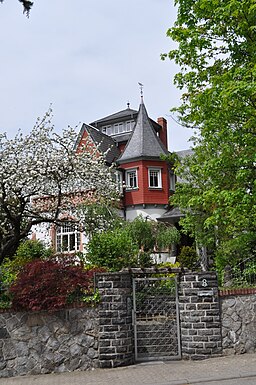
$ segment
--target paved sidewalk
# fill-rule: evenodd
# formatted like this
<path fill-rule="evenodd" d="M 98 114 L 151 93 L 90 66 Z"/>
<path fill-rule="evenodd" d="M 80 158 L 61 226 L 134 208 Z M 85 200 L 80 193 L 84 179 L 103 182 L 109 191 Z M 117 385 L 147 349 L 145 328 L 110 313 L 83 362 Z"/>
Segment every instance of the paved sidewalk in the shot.
<path fill-rule="evenodd" d="M 54 374 L 8 378 L 0 378 L 0 385 L 134 385 L 180 385 L 201 383 L 201 384 L 212 381 L 214 385 L 220 383 L 224 380 L 230 379 L 229 384 L 232 384 L 232 379 L 243 378 L 249 378 L 251 384 L 256 384 L 256 354 L 246 354 L 242 355 L 213 358 L 202 361 L 173 361 L 144 363 L 127 367 L 112 369 L 97 369 L 92 371 Z M 255 376 L 255 383 L 253 379 Z"/>

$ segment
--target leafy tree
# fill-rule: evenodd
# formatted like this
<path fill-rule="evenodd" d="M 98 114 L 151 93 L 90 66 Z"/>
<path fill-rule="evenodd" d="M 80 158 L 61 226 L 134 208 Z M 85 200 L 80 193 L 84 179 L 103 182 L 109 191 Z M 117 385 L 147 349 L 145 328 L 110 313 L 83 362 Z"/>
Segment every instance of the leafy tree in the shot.
<path fill-rule="evenodd" d="M 141 252 L 152 252 L 154 248 L 155 243 L 155 239 L 153 231 L 152 221 L 145 220 L 142 216 L 139 216 L 136 218 L 131 222 L 127 222 L 127 230 L 133 241 Z"/>
<path fill-rule="evenodd" d="M 18 0 L 21 4 L 22 2 L 23 8 L 23 14 L 24 12 L 27 16 L 28 18 L 31 9 L 33 5 L 33 2 L 32 1 L 24 0 Z M 1 3 L 5 2 L 3 1 L 5 0 L 0 0 Z"/>
<path fill-rule="evenodd" d="M 75 218 L 77 206 L 81 204 L 118 199 L 117 187 L 112 178 L 112 170 L 106 166 L 104 154 L 100 154 L 97 150 L 93 151 L 89 143 L 85 143 L 82 151 L 76 152 L 74 146 L 77 136 L 75 130 L 71 128 L 64 130 L 62 134 L 54 133 L 54 128 L 51 123 L 51 110 L 43 118 L 39 119 L 29 135 L 25 136 L 20 132 L 12 139 L 8 139 L 5 134 L 0 135 L 0 264 L 3 259 L 14 255 L 21 240 L 27 237 L 33 226 L 39 225 L 43 223 L 54 224 L 60 224 L 65 220 Z"/>
<path fill-rule="evenodd" d="M 174 27 L 168 30 L 167 35 L 177 43 L 177 48 L 162 56 L 174 60 L 181 67 L 181 71 L 175 77 L 176 86 L 184 91 L 181 106 L 174 110 L 178 113 L 182 124 L 195 129 L 196 135 L 193 139 L 195 153 L 178 167 L 177 173 L 188 182 L 178 186 L 172 202 L 185 210 L 186 217 L 182 222 L 186 230 L 195 237 L 199 249 L 214 248 L 218 259 L 225 257 L 227 262 L 232 255 L 235 259 L 244 257 L 255 250 L 256 238 L 256 196 L 255 192 L 256 162 L 255 140 L 256 130 L 256 9 L 254 0 L 176 0 L 178 14 Z M 203 268 L 207 268 L 207 259 L 203 259 Z"/>
<path fill-rule="evenodd" d="M 163 223 L 150 220 L 146 220 L 141 216 L 139 216 L 131 222 L 127 222 L 127 228 L 130 235 L 134 243 L 138 246 L 139 250 L 151 253 L 157 250 L 166 249 L 170 249 L 174 243 L 179 243 L 180 235 L 178 231 L 174 226 L 170 226 Z"/>
<path fill-rule="evenodd" d="M 174 243 L 175 244 L 178 244 L 180 241 L 180 234 L 178 230 L 173 226 L 167 225 L 163 223 L 159 222 L 156 222 L 155 231 L 155 236 L 156 248 L 159 250 L 168 249 L 169 253 Z"/>

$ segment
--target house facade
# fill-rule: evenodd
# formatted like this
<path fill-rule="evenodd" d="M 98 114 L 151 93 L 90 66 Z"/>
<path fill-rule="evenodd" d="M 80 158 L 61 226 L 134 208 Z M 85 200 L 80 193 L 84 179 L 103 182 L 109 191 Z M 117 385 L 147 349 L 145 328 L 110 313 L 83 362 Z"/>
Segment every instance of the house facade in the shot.
<path fill-rule="evenodd" d="M 175 188 L 175 177 L 169 167 L 167 162 L 160 157 L 169 154 L 167 144 L 167 122 L 163 117 L 158 118 L 157 122 L 149 118 L 143 99 L 142 97 L 138 112 L 132 109 L 128 106 L 126 109 L 93 122 L 88 125 L 83 123 L 77 142 L 78 149 L 88 137 L 92 140 L 95 145 L 103 152 L 109 150 L 106 156 L 106 162 L 109 164 L 115 163 L 117 167 L 117 177 L 122 189 L 122 207 L 123 215 L 126 220 L 132 220 L 140 215 L 151 220 L 158 220 L 167 211 L 168 207 L 169 197 L 173 192 Z"/>
<path fill-rule="evenodd" d="M 116 177 L 121 191 L 121 215 L 127 220 L 131 221 L 140 215 L 147 220 L 154 220 L 168 222 L 175 224 L 179 219 L 179 213 L 173 216 L 173 212 L 169 205 L 169 196 L 175 192 L 175 176 L 167 161 L 163 160 L 162 155 L 168 155 L 167 121 L 162 116 L 155 121 L 148 116 L 142 95 L 138 111 L 130 108 L 129 103 L 126 109 L 87 124 L 83 124 L 78 135 L 75 147 L 76 151 L 82 151 L 84 144 L 89 142 L 92 147 L 96 148 L 105 155 L 107 165 L 116 164 Z M 37 231 L 34 238 L 47 240 L 52 244 L 56 251 L 82 251 L 87 240 L 85 234 L 80 234 L 78 229 L 71 226 L 64 226 L 60 228 L 51 229 L 46 236 L 45 231 Z M 167 260 L 165 255 L 162 260 Z"/>

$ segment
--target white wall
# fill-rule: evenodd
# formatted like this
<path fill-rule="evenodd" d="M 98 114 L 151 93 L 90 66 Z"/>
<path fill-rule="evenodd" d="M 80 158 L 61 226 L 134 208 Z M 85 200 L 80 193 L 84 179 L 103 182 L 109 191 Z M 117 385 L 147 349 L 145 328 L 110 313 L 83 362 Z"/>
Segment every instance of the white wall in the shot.
<path fill-rule="evenodd" d="M 142 215 L 145 219 L 147 216 L 149 220 L 154 220 L 156 221 L 160 216 L 166 212 L 166 210 L 165 208 L 160 206 L 154 207 L 146 206 L 145 208 L 141 207 L 138 208 L 134 207 L 128 207 L 126 210 L 126 220 L 132 221 L 137 217 L 140 215 Z"/>

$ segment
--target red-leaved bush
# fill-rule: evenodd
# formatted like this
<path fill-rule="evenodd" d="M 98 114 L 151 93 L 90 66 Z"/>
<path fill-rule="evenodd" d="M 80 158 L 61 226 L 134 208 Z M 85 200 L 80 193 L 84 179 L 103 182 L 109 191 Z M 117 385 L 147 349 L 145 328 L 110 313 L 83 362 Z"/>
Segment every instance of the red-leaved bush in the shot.
<path fill-rule="evenodd" d="M 34 311 L 43 310 L 56 310 L 62 308 L 67 304 L 73 301 L 79 301 L 83 295 L 93 295 L 94 285 L 94 273 L 104 271 L 101 269 L 95 269 L 85 270 L 82 265 L 65 260 L 36 260 L 24 266 L 19 274 L 15 283 L 10 289 L 11 294 L 13 295 L 12 306 L 14 310 L 30 310 Z"/>

